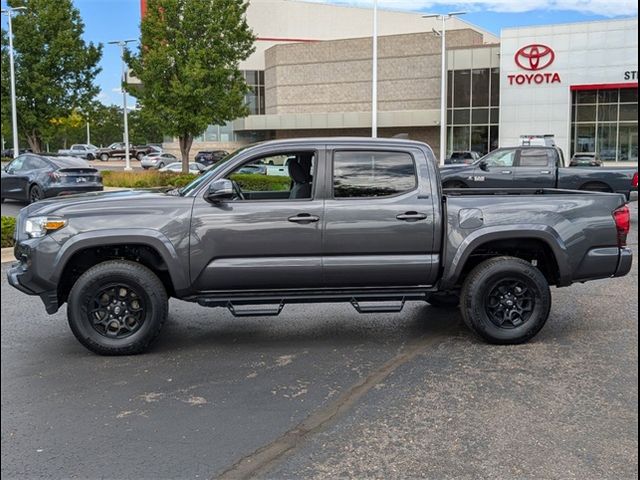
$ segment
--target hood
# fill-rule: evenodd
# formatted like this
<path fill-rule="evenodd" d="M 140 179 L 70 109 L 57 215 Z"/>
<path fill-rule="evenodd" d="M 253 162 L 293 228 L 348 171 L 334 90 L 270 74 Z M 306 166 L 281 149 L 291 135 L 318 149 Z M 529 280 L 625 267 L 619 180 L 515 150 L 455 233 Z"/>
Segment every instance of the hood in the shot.
<path fill-rule="evenodd" d="M 20 211 L 29 216 L 53 214 L 82 214 L 82 212 L 89 212 L 93 214 L 97 211 L 105 209 L 128 207 L 135 211 L 137 205 L 145 206 L 158 202 L 171 201 L 182 197 L 167 194 L 165 189 L 132 189 L 102 192 L 95 192 L 57 197 L 41 201 L 27 206 Z"/>

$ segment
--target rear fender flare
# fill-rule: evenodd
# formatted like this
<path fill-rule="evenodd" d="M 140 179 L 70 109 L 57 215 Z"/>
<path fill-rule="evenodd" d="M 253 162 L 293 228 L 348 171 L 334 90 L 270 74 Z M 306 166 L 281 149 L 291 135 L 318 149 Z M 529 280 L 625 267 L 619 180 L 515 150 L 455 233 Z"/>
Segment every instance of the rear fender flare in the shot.
<path fill-rule="evenodd" d="M 556 230 L 549 226 L 543 225 L 507 225 L 483 228 L 475 231 L 462 241 L 452 257 L 447 256 L 444 260 L 448 266 L 444 270 L 440 289 L 452 288 L 457 282 L 468 259 L 472 252 L 485 243 L 498 240 L 521 239 L 531 239 L 540 240 L 549 246 L 555 257 L 559 271 L 559 277 L 558 286 L 566 286 L 571 284 L 571 270 L 567 248 L 564 242 Z"/>

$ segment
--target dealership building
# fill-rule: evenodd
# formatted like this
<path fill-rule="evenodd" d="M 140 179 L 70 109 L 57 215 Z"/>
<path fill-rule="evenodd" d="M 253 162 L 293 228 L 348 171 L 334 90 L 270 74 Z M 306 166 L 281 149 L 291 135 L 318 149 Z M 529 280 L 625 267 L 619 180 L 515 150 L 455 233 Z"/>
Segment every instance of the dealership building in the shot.
<path fill-rule="evenodd" d="M 522 136 L 551 135 L 566 154 L 597 151 L 605 162 L 637 162 L 638 150 L 638 23 L 637 18 L 503 29 L 499 37 L 456 16 L 447 21 L 447 91 L 447 151 L 473 150 L 483 154 L 500 146 L 520 144 Z M 266 139 L 343 135 L 369 136 L 371 132 L 372 56 L 372 11 L 368 9 L 286 0 L 253 0 L 246 16 L 257 38 L 255 52 L 240 65 L 253 92 L 246 99 L 251 115 L 224 125 L 212 125 L 194 142 L 193 151 L 215 148 L 232 149 L 245 144 Z M 382 137 L 402 136 L 427 142 L 438 155 L 440 145 L 441 51 L 438 19 L 424 18 L 419 14 L 381 10 L 378 19 L 378 135 Z M 166 142 L 165 148 L 176 148 L 175 142 Z"/>

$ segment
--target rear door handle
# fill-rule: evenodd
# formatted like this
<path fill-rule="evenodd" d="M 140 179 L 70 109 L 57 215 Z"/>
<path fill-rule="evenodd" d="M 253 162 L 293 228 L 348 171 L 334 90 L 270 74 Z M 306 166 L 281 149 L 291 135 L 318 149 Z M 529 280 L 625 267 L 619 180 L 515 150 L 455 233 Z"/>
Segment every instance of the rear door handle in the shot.
<path fill-rule="evenodd" d="M 288 217 L 288 221 L 291 222 L 303 224 L 313 223 L 318 222 L 320 218 L 318 216 L 307 214 L 309 213 L 302 213 L 295 216 Z"/>
<path fill-rule="evenodd" d="M 512 171 L 508 170 L 504 170 L 500 172 L 503 174 L 512 174 Z"/>
<path fill-rule="evenodd" d="M 412 211 L 410 212 L 405 212 L 404 214 L 400 214 L 396 216 L 396 219 L 403 221 L 413 222 L 426 219 L 428 215 L 421 213 Z"/>

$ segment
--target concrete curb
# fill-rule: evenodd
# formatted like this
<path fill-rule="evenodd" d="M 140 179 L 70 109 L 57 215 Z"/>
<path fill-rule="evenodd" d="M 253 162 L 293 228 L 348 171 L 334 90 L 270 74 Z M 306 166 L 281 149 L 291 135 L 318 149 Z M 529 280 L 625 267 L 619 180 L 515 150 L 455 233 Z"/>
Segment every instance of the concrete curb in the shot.
<path fill-rule="evenodd" d="M 9 248 L 2 248 L 1 251 L 1 263 L 3 264 L 12 262 L 16 261 L 16 260 L 13 253 L 13 248 L 11 247 Z"/>

